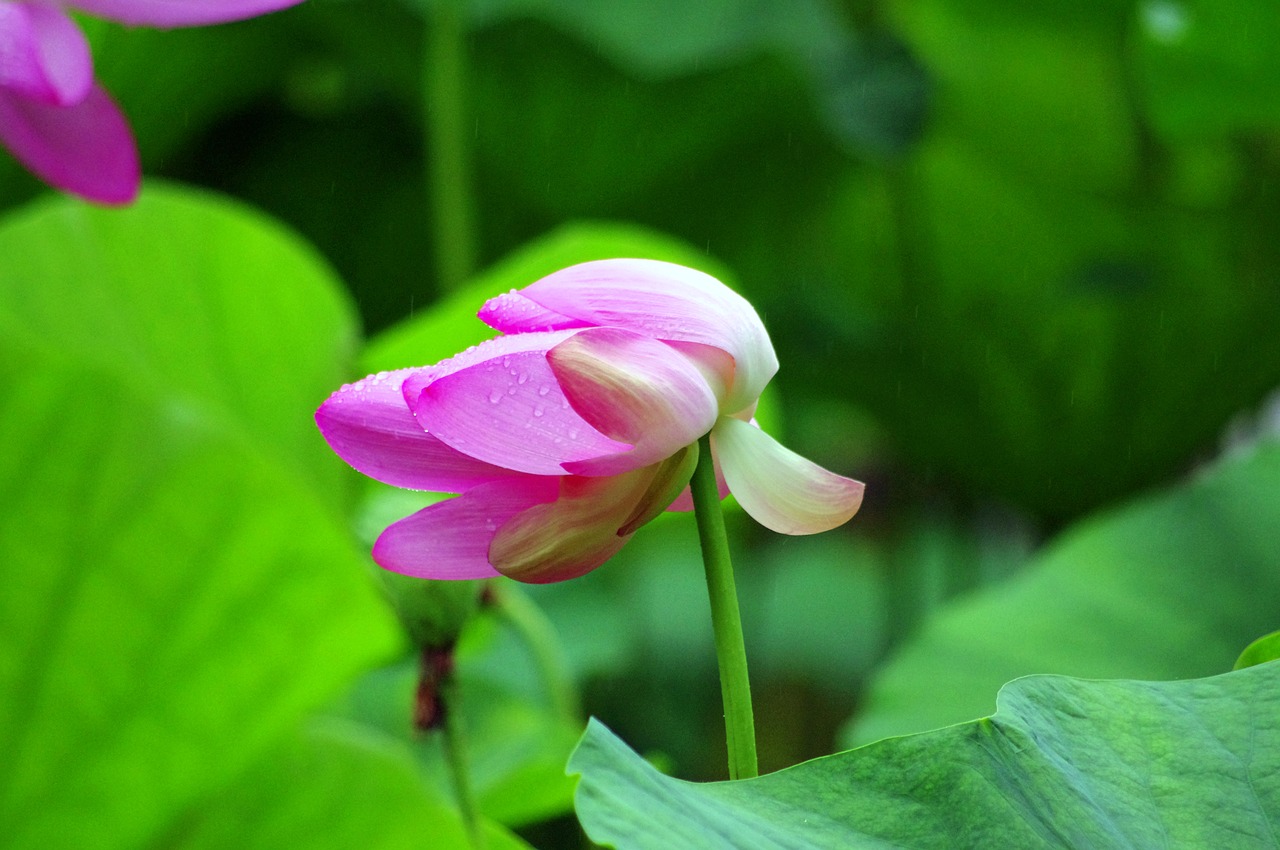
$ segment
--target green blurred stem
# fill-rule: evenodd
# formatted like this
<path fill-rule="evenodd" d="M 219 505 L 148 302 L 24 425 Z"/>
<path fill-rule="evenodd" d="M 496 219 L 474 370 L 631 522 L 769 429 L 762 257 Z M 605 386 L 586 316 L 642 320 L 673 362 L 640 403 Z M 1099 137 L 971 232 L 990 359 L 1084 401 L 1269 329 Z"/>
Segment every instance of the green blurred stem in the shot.
<path fill-rule="evenodd" d="M 490 583 L 490 592 L 497 612 L 519 636 L 532 657 L 540 678 L 546 687 L 555 713 L 570 725 L 581 725 L 581 707 L 575 681 L 560 646 L 559 637 L 553 625 L 533 600 L 510 581 L 500 580 Z"/>
<path fill-rule="evenodd" d="M 756 743 L 745 647 L 734 578 L 709 435 L 700 438 L 698 461 L 690 484 L 706 574 L 725 715 L 730 780 L 758 776 Z"/>
<path fill-rule="evenodd" d="M 437 0 L 429 27 L 424 69 L 424 108 L 427 136 L 428 178 L 435 232 L 436 271 L 441 292 L 454 291 L 466 281 L 474 269 L 475 242 L 466 113 L 466 29 L 465 0 Z"/>
<path fill-rule="evenodd" d="M 450 672 L 442 681 L 440 687 L 440 699 L 443 710 L 443 752 L 458 805 L 471 846 L 475 850 L 485 850 L 486 844 L 479 812 L 470 778 L 466 755 L 464 720 L 460 709 L 459 690 L 455 676 Z"/>

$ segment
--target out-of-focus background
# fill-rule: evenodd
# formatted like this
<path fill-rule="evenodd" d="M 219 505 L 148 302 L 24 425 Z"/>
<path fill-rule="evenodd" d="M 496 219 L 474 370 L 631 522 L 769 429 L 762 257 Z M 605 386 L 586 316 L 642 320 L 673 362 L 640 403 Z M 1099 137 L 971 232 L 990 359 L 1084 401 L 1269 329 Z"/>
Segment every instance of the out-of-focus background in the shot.
<path fill-rule="evenodd" d="M 366 485 L 324 449 L 309 416 L 332 388 L 367 371 L 436 361 L 486 333 L 471 317 L 483 298 L 571 262 L 622 253 L 676 259 L 717 273 L 758 305 L 783 363 L 761 415 L 790 448 L 869 485 L 863 510 L 846 528 L 814 538 L 780 538 L 731 513 L 764 769 L 991 713 L 1000 683 L 1033 672 L 1157 679 L 1220 673 L 1251 638 L 1278 627 L 1280 464 L 1267 445 L 1280 420 L 1280 72 L 1280 18 L 1271 0 L 1043 0 L 709 0 L 703 3 L 627 0 L 312 0 L 282 13 L 232 25 L 164 33 L 84 20 L 100 78 L 132 120 L 150 183 L 136 209 L 107 212 L 57 198 L 0 155 L 0 380 L 0 492 L 11 507 L 0 521 L 0 628 L 0 814 L 18 843 L 74 834 L 88 846 L 346 846 L 343 836 L 372 836 L 393 848 L 453 820 L 437 742 L 408 728 L 415 669 L 366 573 L 368 539 L 412 502 Z M 646 527 L 614 562 L 578 582 L 507 590 L 509 609 L 486 609 L 464 632 L 458 660 L 484 812 L 540 846 L 578 846 L 563 763 L 589 713 L 675 775 L 698 780 L 724 776 L 720 698 L 695 535 L 685 517 Z"/>

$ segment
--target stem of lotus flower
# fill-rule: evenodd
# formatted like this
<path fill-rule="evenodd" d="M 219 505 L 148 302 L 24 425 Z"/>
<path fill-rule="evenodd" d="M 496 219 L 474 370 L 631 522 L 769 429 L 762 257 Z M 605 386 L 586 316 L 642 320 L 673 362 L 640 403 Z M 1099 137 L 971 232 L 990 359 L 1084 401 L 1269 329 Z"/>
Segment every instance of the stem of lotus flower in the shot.
<path fill-rule="evenodd" d="M 433 5 L 434 13 L 430 22 L 424 72 L 424 108 L 427 130 L 428 178 L 435 232 L 434 245 L 439 288 L 444 292 L 455 291 L 472 274 L 474 261 L 474 234 L 466 104 L 466 25 L 464 0 L 440 0 Z"/>
<path fill-rule="evenodd" d="M 461 714 L 456 677 L 451 673 L 442 680 L 440 697 L 443 713 L 443 754 L 448 767 L 455 795 L 469 840 L 473 850 L 486 850 L 486 843 L 480 820 L 479 810 L 473 794 L 466 757 L 464 726 Z"/>
<path fill-rule="evenodd" d="M 488 589 L 498 613 L 520 637 L 531 656 L 540 678 L 547 689 L 555 712 L 570 725 L 579 725 L 582 718 L 579 695 L 554 626 L 542 611 L 514 582 L 499 580 L 491 583 Z"/>
<path fill-rule="evenodd" d="M 709 435 L 700 438 L 698 461 L 690 484 L 705 567 L 724 707 L 730 779 L 738 779 L 758 776 L 755 732 L 745 648 L 735 584 Z"/>

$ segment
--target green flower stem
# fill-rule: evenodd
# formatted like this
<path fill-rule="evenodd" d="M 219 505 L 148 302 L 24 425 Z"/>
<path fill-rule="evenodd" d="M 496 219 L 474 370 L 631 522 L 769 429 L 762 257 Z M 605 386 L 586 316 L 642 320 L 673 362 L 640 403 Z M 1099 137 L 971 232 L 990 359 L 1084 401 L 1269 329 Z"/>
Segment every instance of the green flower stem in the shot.
<path fill-rule="evenodd" d="M 745 649 L 734 578 L 709 435 L 700 438 L 698 461 L 690 484 L 705 567 L 724 706 L 730 779 L 750 778 L 758 775 L 755 732 Z"/>
<path fill-rule="evenodd" d="M 428 182 L 431 198 L 438 283 L 441 292 L 456 291 L 474 271 L 475 241 L 466 114 L 466 33 L 465 0 L 439 0 L 435 5 L 429 29 L 424 68 L 424 104 L 428 166 Z"/>
<path fill-rule="evenodd" d="M 473 850 L 486 850 L 486 842 L 470 778 L 466 755 L 464 726 L 456 677 L 449 671 L 440 682 L 440 699 L 442 711 L 443 737 L 443 753 L 449 772 L 456 800 Z"/>
<path fill-rule="evenodd" d="M 554 626 L 535 602 L 513 582 L 502 578 L 489 584 L 489 592 L 498 615 L 517 633 L 531 656 L 540 678 L 547 690 L 554 710 L 566 723 L 575 726 L 581 725 L 582 711 L 575 681 L 563 652 Z"/>

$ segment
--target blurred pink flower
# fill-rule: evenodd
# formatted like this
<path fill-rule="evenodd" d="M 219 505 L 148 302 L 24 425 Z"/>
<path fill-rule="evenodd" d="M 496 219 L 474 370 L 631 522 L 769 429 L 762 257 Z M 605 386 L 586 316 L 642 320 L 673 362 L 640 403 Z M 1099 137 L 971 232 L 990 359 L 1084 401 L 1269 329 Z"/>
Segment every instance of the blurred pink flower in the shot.
<path fill-rule="evenodd" d="M 433 366 L 380 373 L 339 389 L 317 411 L 316 420 L 328 444 L 357 471 L 396 487 L 460 494 L 388 526 L 374 546 L 373 558 L 386 569 L 428 579 L 467 579 L 500 575 L 538 584 L 571 578 L 595 569 L 620 549 L 636 529 L 667 509 L 688 510 L 687 486 L 697 458 L 697 440 L 708 432 L 722 483 L 754 519 L 780 533 L 809 535 L 847 522 L 861 504 L 863 484 L 827 471 L 781 446 L 752 422 L 759 395 L 779 367 L 769 337 L 752 305 L 717 280 L 693 269 L 653 260 L 618 259 L 586 263 L 561 270 L 525 288 L 489 300 L 478 316 L 503 334 Z"/>
<path fill-rule="evenodd" d="M 93 79 L 92 59 L 86 39 L 65 10 L 73 8 L 121 23 L 165 28 L 202 25 L 241 19 L 295 5 L 299 0 L 15 0 L 0 0 L 0 142 L 29 170 L 53 186 L 108 205 L 128 203 L 136 197 L 140 179 L 138 155 L 128 123 L 110 97 Z"/>

